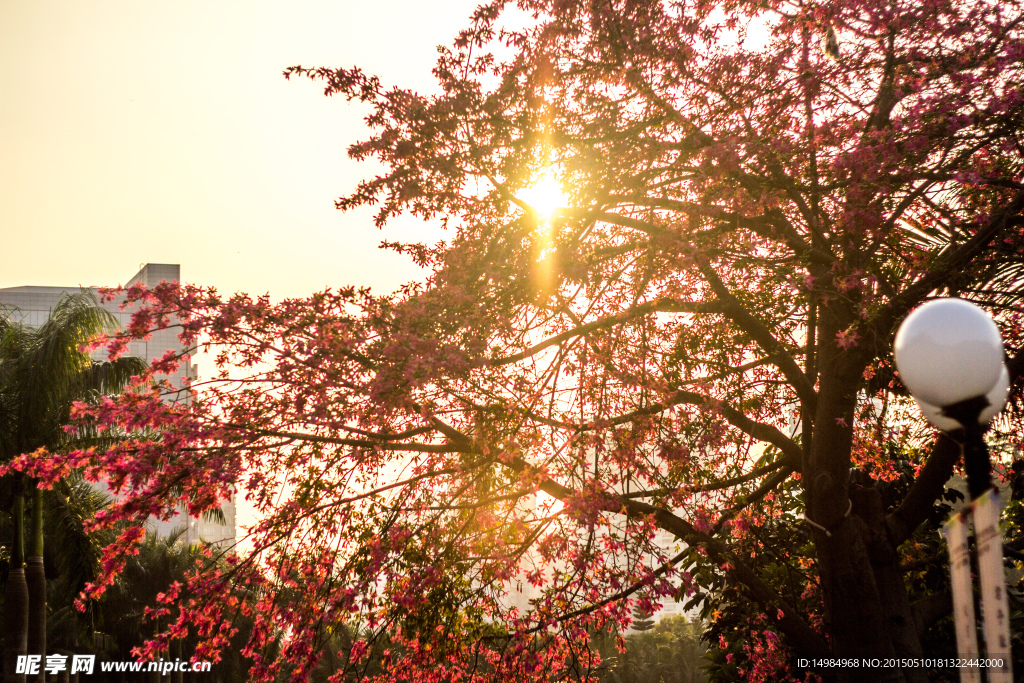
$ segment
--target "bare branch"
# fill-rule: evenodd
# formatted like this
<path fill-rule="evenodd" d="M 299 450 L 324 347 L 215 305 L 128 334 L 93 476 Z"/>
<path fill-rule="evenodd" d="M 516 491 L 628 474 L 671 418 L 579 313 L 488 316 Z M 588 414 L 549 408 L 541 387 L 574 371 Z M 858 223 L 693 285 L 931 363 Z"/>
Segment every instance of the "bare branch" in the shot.
<path fill-rule="evenodd" d="M 487 362 L 492 366 L 500 366 L 516 362 L 532 356 L 545 349 L 562 343 L 573 338 L 618 325 L 654 312 L 704 313 L 719 312 L 721 306 L 716 302 L 700 302 L 680 301 L 667 298 L 663 298 L 631 307 L 619 314 L 588 323 L 551 337 L 521 352 Z"/>
<path fill-rule="evenodd" d="M 755 340 L 766 354 L 780 370 L 797 393 L 806 408 L 813 413 L 817 404 L 817 396 L 813 386 L 793 358 L 792 354 L 774 336 L 769 329 L 747 310 L 745 306 L 729 292 L 717 274 L 705 263 L 698 259 L 698 267 L 718 298 L 725 305 L 725 314 L 736 323 Z"/>
<path fill-rule="evenodd" d="M 952 475 L 954 467 L 961 454 L 961 445 L 946 434 L 940 432 L 932 448 L 932 452 L 914 483 L 901 504 L 886 520 L 894 546 L 898 546 L 912 535 L 914 531 L 928 516 L 934 503 L 942 493 L 946 483 Z"/>

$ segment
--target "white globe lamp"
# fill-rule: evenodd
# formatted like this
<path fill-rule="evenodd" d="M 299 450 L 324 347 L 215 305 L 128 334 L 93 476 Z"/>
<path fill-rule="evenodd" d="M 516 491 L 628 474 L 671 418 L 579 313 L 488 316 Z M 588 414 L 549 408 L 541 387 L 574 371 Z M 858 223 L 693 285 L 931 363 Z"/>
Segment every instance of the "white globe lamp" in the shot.
<path fill-rule="evenodd" d="M 894 346 L 895 362 L 903 383 L 918 401 L 942 408 L 976 397 L 986 396 L 996 385 L 1003 367 L 1004 352 L 1000 332 L 991 317 L 980 307 L 961 299 L 946 298 L 931 301 L 914 310 L 898 329 Z"/>
<path fill-rule="evenodd" d="M 1005 406 L 1009 396 L 1009 374 L 1004 364 L 996 385 L 985 395 L 989 405 L 981 410 L 977 421 L 981 424 L 988 424 L 994 417 L 1000 413 Z M 943 414 L 942 408 L 923 402 L 915 397 L 914 400 L 921 412 L 936 428 L 947 433 L 956 431 L 965 427 L 956 420 Z"/>
<path fill-rule="evenodd" d="M 981 308 L 962 299 L 946 298 L 931 301 L 914 310 L 898 329 L 894 345 L 894 357 L 901 379 L 927 418 L 941 430 L 949 432 L 963 430 L 963 459 L 971 499 L 975 500 L 991 487 L 991 463 L 987 446 L 983 437 L 984 427 L 1005 405 L 1010 378 L 1003 362 L 1004 354 L 1000 332 L 991 317 Z"/>

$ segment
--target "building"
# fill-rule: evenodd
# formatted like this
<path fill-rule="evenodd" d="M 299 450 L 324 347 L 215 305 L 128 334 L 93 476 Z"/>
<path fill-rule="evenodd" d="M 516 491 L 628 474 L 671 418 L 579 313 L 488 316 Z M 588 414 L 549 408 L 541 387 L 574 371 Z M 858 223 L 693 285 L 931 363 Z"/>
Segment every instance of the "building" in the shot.
<path fill-rule="evenodd" d="M 37 286 L 0 288 L 0 308 L 11 320 L 35 327 L 43 325 L 60 299 L 67 294 L 89 291 L 98 297 L 98 288 Z M 222 503 L 223 523 L 210 519 L 188 519 L 183 509 L 170 521 L 150 520 L 150 526 L 162 537 L 166 537 L 175 529 L 185 526 L 184 539 L 188 542 L 208 541 L 224 547 L 235 546 L 235 506 L 233 500 Z M 174 329 L 155 331 L 149 339 L 131 342 L 127 354 L 151 361 L 162 356 L 169 350 L 182 350 Z M 163 281 L 180 281 L 180 268 L 179 264 L 145 264 L 125 286 L 141 282 L 148 287 L 153 287 Z M 190 360 L 185 360 L 174 377 L 168 378 L 174 386 L 181 390 L 177 396 L 170 395 L 168 401 L 189 401 L 190 393 L 183 386 L 183 377 L 196 378 L 195 368 Z M 132 314 L 130 309 L 120 310 L 124 300 L 123 296 L 100 305 L 115 317 L 122 326 L 128 323 Z M 95 359 L 104 358 L 105 350 L 99 349 L 92 354 Z"/>

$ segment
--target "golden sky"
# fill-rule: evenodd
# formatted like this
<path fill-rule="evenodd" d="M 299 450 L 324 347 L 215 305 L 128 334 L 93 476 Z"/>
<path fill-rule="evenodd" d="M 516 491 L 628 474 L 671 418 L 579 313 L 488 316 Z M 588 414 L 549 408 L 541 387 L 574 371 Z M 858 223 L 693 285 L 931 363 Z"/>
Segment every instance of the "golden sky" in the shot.
<path fill-rule="evenodd" d="M 407 218 L 382 234 L 371 225 L 371 211 L 342 214 L 332 202 L 375 171 L 371 164 L 351 162 L 344 153 L 348 145 L 365 135 L 363 107 L 323 96 L 321 85 L 302 80 L 285 81 L 281 73 L 287 66 L 361 66 L 391 83 L 429 93 L 434 88 L 431 73 L 438 44 L 446 44 L 465 25 L 478 0 L 378 0 L 374 2 L 283 0 L 0 0 L 0 287 L 27 285 L 107 285 L 124 283 L 145 262 L 180 263 L 184 280 L 217 287 L 221 291 L 270 292 L 273 298 L 304 295 L 325 287 L 358 284 L 389 291 L 419 272 L 403 257 L 375 248 L 383 237 L 420 239 L 429 227 Z"/>

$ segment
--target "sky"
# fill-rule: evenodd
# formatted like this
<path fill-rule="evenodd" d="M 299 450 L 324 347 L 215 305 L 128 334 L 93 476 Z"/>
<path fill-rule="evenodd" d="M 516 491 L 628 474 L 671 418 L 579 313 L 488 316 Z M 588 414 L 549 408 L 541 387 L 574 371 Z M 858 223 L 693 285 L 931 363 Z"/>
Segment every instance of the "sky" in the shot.
<path fill-rule="evenodd" d="M 0 0 L 0 288 L 26 285 L 91 286 L 124 284 L 145 263 L 180 263 L 183 281 L 215 287 L 222 292 L 270 293 L 273 299 L 304 296 L 328 287 L 370 286 L 380 294 L 423 275 L 406 257 L 376 248 L 383 238 L 429 240 L 441 236 L 437 226 L 401 218 L 382 232 L 372 225 L 372 210 L 341 213 L 333 203 L 379 167 L 347 159 L 346 148 L 369 134 L 363 120 L 369 108 L 324 96 L 322 86 L 306 79 L 285 80 L 281 71 L 290 66 L 362 67 L 385 83 L 428 93 L 436 90 L 431 73 L 439 44 L 447 44 L 467 22 L 477 0 L 420 1 L 236 0 L 168 1 L 144 0 Z M 238 522 L 245 526 L 255 518 L 250 505 L 238 499 Z"/>
<path fill-rule="evenodd" d="M 438 227 L 402 218 L 381 232 L 372 225 L 372 210 L 343 213 L 333 203 L 378 169 L 373 163 L 348 160 L 347 146 L 367 136 L 367 107 L 324 96 L 322 86 L 306 79 L 285 80 L 281 71 L 290 66 L 362 67 L 385 82 L 425 93 L 436 91 L 431 72 L 438 44 L 447 44 L 465 25 L 478 0 L 378 0 L 374 2 L 285 0 L 89 0 L 0 0 L 0 288 L 25 285 L 91 286 L 124 284 L 145 263 L 180 263 L 183 280 L 229 292 L 270 293 L 273 299 L 306 295 L 329 286 L 367 285 L 381 294 L 422 275 L 405 257 L 376 248 L 383 238 L 425 240 L 439 236 Z"/>

